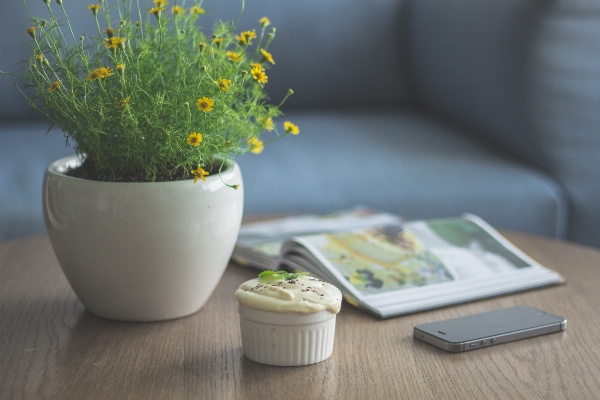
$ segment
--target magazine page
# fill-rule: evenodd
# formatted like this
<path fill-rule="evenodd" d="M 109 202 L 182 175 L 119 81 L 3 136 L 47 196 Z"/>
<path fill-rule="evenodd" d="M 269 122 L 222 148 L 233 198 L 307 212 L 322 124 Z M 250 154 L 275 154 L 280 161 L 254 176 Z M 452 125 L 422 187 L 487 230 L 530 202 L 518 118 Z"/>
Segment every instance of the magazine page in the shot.
<path fill-rule="evenodd" d="M 514 246 L 480 218 L 469 214 L 460 217 L 408 222 L 402 225 L 390 225 L 382 227 L 314 235 L 295 239 L 284 246 L 283 255 L 294 254 L 313 259 L 311 264 L 323 266 L 331 280 L 339 285 L 341 290 L 367 307 L 375 309 L 381 317 L 393 316 L 554 283 L 562 281 L 560 275 L 541 266 Z M 306 249 L 304 255 L 298 245 Z"/>
<path fill-rule="evenodd" d="M 232 257 L 238 264 L 250 266 L 260 269 L 277 269 L 281 260 L 280 253 L 283 240 L 293 236 L 304 236 L 319 233 L 344 231 L 354 229 L 394 224 L 398 224 L 403 220 L 399 217 L 389 213 L 380 212 L 361 206 L 325 215 L 304 215 L 287 217 L 273 220 L 242 225 Z"/>

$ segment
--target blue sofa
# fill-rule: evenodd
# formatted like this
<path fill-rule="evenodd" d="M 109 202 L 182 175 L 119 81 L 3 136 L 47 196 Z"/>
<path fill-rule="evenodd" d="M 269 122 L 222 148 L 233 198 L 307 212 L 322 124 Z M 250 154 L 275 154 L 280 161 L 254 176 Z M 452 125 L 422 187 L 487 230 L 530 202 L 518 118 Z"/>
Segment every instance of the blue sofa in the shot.
<path fill-rule="evenodd" d="M 268 92 L 277 103 L 290 87 L 296 92 L 284 106 L 285 118 L 299 125 L 301 133 L 270 144 L 261 155 L 249 154 L 236 158 L 244 174 L 247 213 L 324 213 L 360 204 L 413 218 L 427 218 L 473 212 L 497 227 L 554 237 L 600 247 L 600 5 L 597 0 L 345 0 L 308 0 L 300 2 L 273 0 L 246 0 L 246 9 L 239 26 L 243 30 L 256 27 L 259 17 L 268 16 L 278 31 L 270 50 L 277 64 L 269 72 Z M 0 75 L 0 241 L 44 231 L 41 210 L 41 182 L 46 165 L 58 157 L 74 153 L 56 128 L 46 134 L 49 125 L 32 112 L 14 87 L 14 78 Z M 18 72 L 24 67 L 16 62 L 29 56 L 25 45 L 28 14 L 20 2 L 1 2 L 0 7 L 0 70 Z M 207 0 L 202 5 L 209 12 L 205 26 L 212 27 L 212 18 L 236 19 L 240 2 Z M 78 35 L 94 27 L 87 4 L 64 0 Z M 34 14 L 45 16 L 43 1 L 29 0 Z"/>

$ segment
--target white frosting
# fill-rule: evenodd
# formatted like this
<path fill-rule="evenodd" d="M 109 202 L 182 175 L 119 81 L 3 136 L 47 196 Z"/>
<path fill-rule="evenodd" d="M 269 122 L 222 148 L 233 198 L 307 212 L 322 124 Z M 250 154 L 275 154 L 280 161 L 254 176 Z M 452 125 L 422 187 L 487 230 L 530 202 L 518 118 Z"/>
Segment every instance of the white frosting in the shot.
<path fill-rule="evenodd" d="M 341 307 L 342 295 L 338 288 L 326 282 L 310 276 L 300 276 L 292 280 L 278 280 L 267 283 L 261 283 L 259 277 L 243 283 L 236 292 L 236 299 L 242 304 L 251 308 L 267 311 L 283 313 L 296 312 L 303 314 L 310 314 L 325 310 L 337 315 Z"/>

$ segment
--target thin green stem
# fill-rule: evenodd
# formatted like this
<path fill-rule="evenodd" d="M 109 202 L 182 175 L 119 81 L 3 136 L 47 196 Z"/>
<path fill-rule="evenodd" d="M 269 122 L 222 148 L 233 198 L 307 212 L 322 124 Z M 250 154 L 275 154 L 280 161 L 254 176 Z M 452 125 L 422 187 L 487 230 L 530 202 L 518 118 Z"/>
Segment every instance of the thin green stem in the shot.
<path fill-rule="evenodd" d="M 50 3 L 51 2 L 47 2 L 46 4 L 48 9 L 51 20 L 54 25 L 58 27 L 60 26 L 57 19 L 54 15 L 51 8 Z M 67 46 L 68 48 L 68 44 L 65 37 L 63 31 L 62 33 L 62 29 L 58 28 L 60 29 L 58 29 L 63 40 L 66 47 Z"/>
<path fill-rule="evenodd" d="M 62 3 L 60 5 L 66 20 L 67 24 L 68 27 L 72 37 L 74 45 L 77 49 L 81 59 L 85 64 L 86 60 L 86 59 L 83 53 L 79 48 L 79 46 L 77 46 L 77 41 L 73 32 L 72 26 L 71 25 L 66 11 Z"/>

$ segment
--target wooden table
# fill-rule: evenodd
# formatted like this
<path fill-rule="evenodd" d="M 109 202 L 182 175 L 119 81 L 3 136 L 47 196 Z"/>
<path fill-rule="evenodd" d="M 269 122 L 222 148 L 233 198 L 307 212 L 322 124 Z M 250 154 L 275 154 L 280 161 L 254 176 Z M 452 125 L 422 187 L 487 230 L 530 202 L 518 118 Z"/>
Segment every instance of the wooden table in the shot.
<path fill-rule="evenodd" d="M 337 321 L 336 340 L 332 357 L 322 363 L 300 367 L 275 367 L 258 364 L 243 357 L 234 292 L 242 282 L 257 275 L 255 271 L 230 264 L 222 281 L 204 309 L 190 317 L 161 323 L 124 323 L 105 320 L 87 313 L 70 288 L 57 263 L 46 235 L 0 243 L 0 399 L 177 399 L 181 398 L 214 399 L 296 399 L 386 399 L 405 398 L 428 399 L 454 398 L 465 399 L 600 399 L 600 251 L 578 245 L 516 233 L 507 233 L 507 237 L 531 256 L 566 277 L 568 284 L 380 321 L 344 303 Z M 413 325 L 516 305 L 529 305 L 568 318 L 568 329 L 563 332 L 459 354 L 448 353 L 412 339 Z"/>

